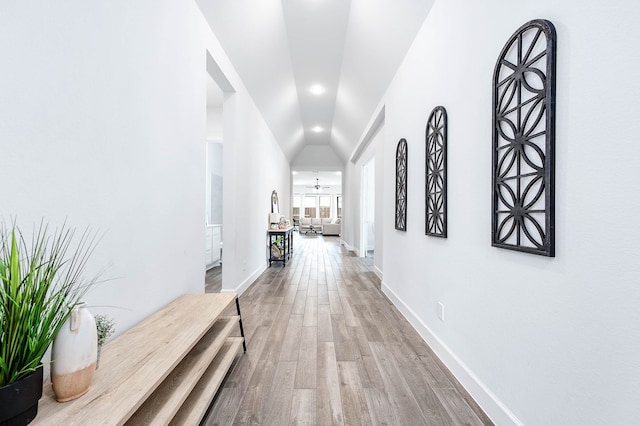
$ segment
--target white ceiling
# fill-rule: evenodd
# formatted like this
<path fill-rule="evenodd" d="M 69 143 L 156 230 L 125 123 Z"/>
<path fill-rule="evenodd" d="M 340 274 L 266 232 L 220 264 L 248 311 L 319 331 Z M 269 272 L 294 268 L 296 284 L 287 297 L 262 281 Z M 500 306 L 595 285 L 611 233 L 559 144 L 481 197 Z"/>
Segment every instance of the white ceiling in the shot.
<path fill-rule="evenodd" d="M 359 142 L 374 111 L 432 5 L 435 0 L 196 0 L 210 25 L 257 105 L 289 161 L 293 161 L 306 145 L 329 145 L 345 162 Z M 322 84 L 327 90 L 320 96 L 309 93 L 312 84 Z M 323 131 L 315 134 L 311 129 L 315 126 L 321 126 Z"/>

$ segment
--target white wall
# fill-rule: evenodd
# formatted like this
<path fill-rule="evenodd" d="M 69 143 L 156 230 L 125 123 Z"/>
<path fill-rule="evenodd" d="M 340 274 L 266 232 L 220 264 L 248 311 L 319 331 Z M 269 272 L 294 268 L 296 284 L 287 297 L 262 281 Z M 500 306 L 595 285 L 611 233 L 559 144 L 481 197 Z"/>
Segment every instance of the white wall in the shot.
<path fill-rule="evenodd" d="M 223 49 L 198 9 L 198 15 L 201 25 L 205 48 L 226 80 L 215 83 L 224 90 L 227 85 L 233 88 L 224 92 L 221 122 L 223 139 L 223 252 L 222 291 L 242 292 L 267 268 L 266 231 L 268 224 L 268 215 L 271 210 L 271 195 L 274 188 L 278 193 L 281 211 L 290 211 L 290 165 L 285 156 Z M 220 117 L 210 113 L 208 118 L 217 124 Z"/>
<path fill-rule="evenodd" d="M 223 139 L 223 109 L 218 107 L 207 107 L 207 139 Z"/>
<path fill-rule="evenodd" d="M 640 3 L 629 1 L 614 2 L 533 0 L 511 1 L 438 0 L 384 97 L 386 112 L 384 152 L 384 290 L 428 341 L 497 424 L 558 425 L 633 424 L 640 416 L 640 265 L 640 227 L 636 226 L 640 202 L 637 193 L 640 82 L 634 70 L 640 65 L 638 50 Z M 505 42 L 520 25 L 534 18 L 547 18 L 555 24 L 558 35 L 557 75 L 556 258 L 548 258 L 491 247 L 491 80 L 495 62 Z M 449 122 L 448 239 L 432 238 L 424 236 L 424 136 L 427 115 L 437 104 L 447 107 Z M 407 233 L 394 230 L 395 145 L 402 136 L 408 140 L 408 192 Z M 357 180 L 352 167 L 346 169 L 347 187 L 353 190 Z M 445 304 L 445 322 L 437 319 L 436 308 L 438 300 Z"/>
<path fill-rule="evenodd" d="M 6 220 L 15 216 L 26 229 L 42 217 L 55 225 L 67 218 L 70 225 L 81 227 L 89 225 L 106 233 L 92 259 L 90 273 L 109 266 L 106 276 L 114 279 L 93 290 L 86 299 L 96 312 L 105 312 L 115 317 L 119 334 L 183 293 L 204 291 L 204 253 L 206 97 L 206 49 L 210 49 L 231 74 L 232 70 L 194 2 L 117 1 L 90 3 L 75 1 L 53 4 L 43 1 L 0 3 L 0 50 L 4 53 L 0 72 L 0 145 L 3 158 L 0 170 L 0 215 Z M 270 136 L 259 130 L 263 138 L 243 142 L 242 150 L 255 151 L 268 166 L 254 168 L 253 181 L 266 181 L 260 193 L 264 199 L 264 211 L 246 219 L 237 235 L 239 251 L 251 246 L 246 262 L 251 268 L 265 262 L 264 231 L 271 188 L 288 182 L 289 170 L 281 152 L 259 148 L 269 142 Z M 238 83 L 236 119 L 244 125 L 264 127 L 243 87 Z M 240 159 L 230 164 L 235 173 Z M 238 283 L 248 275 L 237 274 Z M 257 226 L 258 217 L 263 218 L 262 227 Z"/>
<path fill-rule="evenodd" d="M 277 190 L 281 213 L 290 212 L 290 169 L 289 164 L 252 100 L 244 91 L 239 91 L 224 103 L 224 141 L 223 224 L 223 278 L 222 291 L 243 291 L 267 268 L 266 231 L 268 227 L 268 215 L 271 211 L 271 195 L 273 190 Z M 239 80 L 232 82 L 235 87 L 241 84 Z"/>

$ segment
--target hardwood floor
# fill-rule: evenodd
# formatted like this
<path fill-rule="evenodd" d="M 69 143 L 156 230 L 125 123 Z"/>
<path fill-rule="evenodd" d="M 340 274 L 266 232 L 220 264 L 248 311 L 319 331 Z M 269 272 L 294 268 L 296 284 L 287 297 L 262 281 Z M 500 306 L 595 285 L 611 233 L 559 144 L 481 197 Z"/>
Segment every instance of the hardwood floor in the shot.
<path fill-rule="evenodd" d="M 219 265 L 206 271 L 205 280 L 205 293 L 218 293 L 221 291 L 222 281 L 222 265 Z"/>
<path fill-rule="evenodd" d="M 380 290 L 380 281 L 372 271 L 372 260 L 358 258 L 341 248 L 338 237 L 306 237 L 295 234 L 293 256 L 285 268 L 276 264 L 263 273 L 240 298 L 248 351 L 238 358 L 203 423 L 207 425 L 253 424 L 264 425 L 491 425 L 490 421 L 441 363 L 416 332 Z"/>

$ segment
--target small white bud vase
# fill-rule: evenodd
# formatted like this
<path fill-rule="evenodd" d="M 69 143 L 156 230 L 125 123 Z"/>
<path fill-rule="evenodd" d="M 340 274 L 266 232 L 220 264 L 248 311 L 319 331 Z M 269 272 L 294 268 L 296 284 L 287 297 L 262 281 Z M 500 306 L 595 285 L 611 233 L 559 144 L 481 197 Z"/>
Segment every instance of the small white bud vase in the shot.
<path fill-rule="evenodd" d="M 70 401 L 79 397 L 88 391 L 96 368 L 97 352 L 97 331 L 94 318 L 87 308 L 85 302 L 81 302 L 76 305 L 71 314 L 58 333 L 54 341 L 52 349 L 51 379 L 56 400 L 60 402 Z"/>

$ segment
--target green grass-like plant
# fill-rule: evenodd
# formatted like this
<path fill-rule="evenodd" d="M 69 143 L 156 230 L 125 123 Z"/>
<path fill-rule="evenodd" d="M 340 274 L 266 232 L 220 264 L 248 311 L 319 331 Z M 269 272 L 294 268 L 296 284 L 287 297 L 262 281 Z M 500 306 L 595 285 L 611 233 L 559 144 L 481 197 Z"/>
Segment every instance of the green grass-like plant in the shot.
<path fill-rule="evenodd" d="M 29 245 L 15 223 L 8 227 L 2 223 L 0 230 L 0 387 L 19 381 L 35 371 L 42 363 L 43 356 L 74 307 L 97 280 L 98 276 L 88 279 L 83 278 L 88 259 L 95 249 L 97 241 L 96 234 L 86 229 L 74 244 L 75 230 L 67 227 L 65 222 L 61 228 L 51 232 L 43 220 L 34 231 Z"/>
<path fill-rule="evenodd" d="M 284 250 L 284 237 L 280 236 L 278 236 L 273 243 L 280 251 Z"/>

